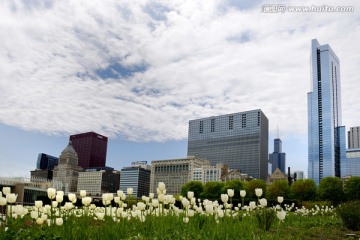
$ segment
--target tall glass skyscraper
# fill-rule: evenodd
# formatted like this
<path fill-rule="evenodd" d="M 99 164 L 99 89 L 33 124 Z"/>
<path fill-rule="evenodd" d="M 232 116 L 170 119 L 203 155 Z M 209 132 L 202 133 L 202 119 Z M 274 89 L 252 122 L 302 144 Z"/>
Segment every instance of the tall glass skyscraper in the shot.
<path fill-rule="evenodd" d="M 284 174 L 285 172 L 286 165 L 285 167 L 286 161 L 286 154 L 282 152 L 282 142 L 280 138 L 276 138 L 275 140 L 274 138 L 274 152 L 270 154 L 269 155 L 269 160 L 272 164 L 272 173 L 274 172 L 276 168 L 279 168 Z"/>
<path fill-rule="evenodd" d="M 230 169 L 238 169 L 243 173 L 245 173 L 254 178 L 266 180 L 268 175 L 268 119 L 262 111 L 260 109 L 249 111 L 236 113 L 199 119 L 189 121 L 188 150 L 188 156 L 194 156 L 209 160 L 212 166 L 218 163 L 227 164 Z"/>
<path fill-rule="evenodd" d="M 342 124 L 341 101 L 340 72 L 340 66 L 339 59 L 329 45 L 320 45 L 316 39 L 313 38 L 311 48 L 311 90 L 308 94 L 308 177 L 313 180 L 318 184 L 323 177 L 332 176 L 342 177 L 346 175 L 346 155 L 345 128 Z"/>

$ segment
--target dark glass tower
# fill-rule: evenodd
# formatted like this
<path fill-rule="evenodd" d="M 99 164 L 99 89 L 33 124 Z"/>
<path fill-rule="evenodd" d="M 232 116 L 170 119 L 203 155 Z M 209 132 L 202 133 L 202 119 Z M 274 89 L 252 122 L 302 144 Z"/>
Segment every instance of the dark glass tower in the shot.
<path fill-rule="evenodd" d="M 268 120 L 264 113 L 259 109 L 250 111 L 236 113 L 193 120 L 189 121 L 188 151 L 187 155 L 209 160 L 212 165 L 219 163 L 227 164 L 230 169 L 238 169 L 243 173 L 245 173 L 255 178 L 266 180 L 268 171 Z"/>
<path fill-rule="evenodd" d="M 107 146 L 108 138 L 94 132 L 89 132 L 73 135 L 71 135 L 69 140 L 72 142 L 72 145 L 76 152 L 78 156 L 78 165 L 84 168 L 92 168 L 105 167 L 106 162 Z"/>
<path fill-rule="evenodd" d="M 269 160 L 272 164 L 272 173 L 274 172 L 276 168 L 279 168 L 284 174 L 285 172 L 286 158 L 286 154 L 282 152 L 282 143 L 281 139 L 277 138 L 278 139 L 274 139 L 274 152 L 270 154 L 269 155 Z"/>
<path fill-rule="evenodd" d="M 308 93 L 308 177 L 319 184 L 320 180 L 328 176 L 334 176 L 341 177 L 346 175 L 346 157 L 345 128 L 342 124 L 341 101 L 340 72 L 340 66 L 339 59 L 329 45 L 320 45 L 318 41 L 315 39 L 312 40 L 311 57 L 311 92 Z"/>
<path fill-rule="evenodd" d="M 36 169 L 47 170 L 52 171 L 56 165 L 58 165 L 59 158 L 49 155 L 48 155 L 44 153 L 39 153 L 36 166 Z"/>

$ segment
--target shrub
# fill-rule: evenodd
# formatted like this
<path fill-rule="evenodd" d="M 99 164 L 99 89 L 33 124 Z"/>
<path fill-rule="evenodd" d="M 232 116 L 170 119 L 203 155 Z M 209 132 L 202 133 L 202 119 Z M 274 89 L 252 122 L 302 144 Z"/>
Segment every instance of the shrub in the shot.
<path fill-rule="evenodd" d="M 318 189 L 318 194 L 321 200 L 327 200 L 332 201 L 333 205 L 338 203 L 342 200 L 344 199 L 343 182 L 337 177 L 325 177 L 320 181 Z"/>
<path fill-rule="evenodd" d="M 199 181 L 190 181 L 186 183 L 181 187 L 181 195 L 183 196 L 187 196 L 188 191 L 193 191 L 196 198 L 199 198 L 204 189 L 204 185 Z"/>
<path fill-rule="evenodd" d="M 211 182 L 206 182 L 204 186 L 204 190 L 200 196 L 202 198 L 211 200 L 215 200 L 219 199 L 222 189 L 224 186 L 224 182 L 217 182 L 209 181 Z"/>
<path fill-rule="evenodd" d="M 301 201 L 305 201 L 314 200 L 316 196 L 316 184 L 314 180 L 310 179 L 301 179 L 296 181 L 291 185 L 291 186 L 290 190 L 292 199 L 293 198 Z"/>
<path fill-rule="evenodd" d="M 340 205 L 336 210 L 344 225 L 349 229 L 355 231 L 359 231 L 360 229 L 360 201 L 350 201 Z"/>
<path fill-rule="evenodd" d="M 348 200 L 360 200 L 360 177 L 352 177 L 347 181 L 345 183 L 345 187 L 344 191 Z"/>
<path fill-rule="evenodd" d="M 276 200 L 278 196 L 282 196 L 286 199 L 289 198 L 290 188 L 287 180 L 277 180 L 270 185 L 267 190 L 267 194 L 268 198 Z"/>
<path fill-rule="evenodd" d="M 246 186 L 246 190 L 247 194 L 246 197 L 250 199 L 257 199 L 257 196 L 255 194 L 255 189 L 257 188 L 261 188 L 263 191 L 263 196 L 266 196 L 267 186 L 265 181 L 261 180 L 252 180 L 248 182 L 247 182 Z"/>

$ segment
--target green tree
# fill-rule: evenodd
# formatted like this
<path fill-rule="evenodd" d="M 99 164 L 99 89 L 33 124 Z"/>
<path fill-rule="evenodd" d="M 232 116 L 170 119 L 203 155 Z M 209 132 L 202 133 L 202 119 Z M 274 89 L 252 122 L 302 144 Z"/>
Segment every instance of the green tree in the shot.
<path fill-rule="evenodd" d="M 360 200 L 360 177 L 352 177 L 346 181 L 345 184 L 344 191 L 346 196 L 348 200 Z"/>
<path fill-rule="evenodd" d="M 240 200 L 240 190 L 244 189 L 246 187 L 244 187 L 245 185 L 243 181 L 239 180 L 230 180 L 226 182 L 225 182 L 224 186 L 222 190 L 222 193 L 227 193 L 227 189 L 234 189 L 234 195 L 233 199 Z"/>
<path fill-rule="evenodd" d="M 219 182 L 209 181 L 211 182 L 206 182 L 204 186 L 204 190 L 200 196 L 201 198 L 211 200 L 216 200 L 220 198 L 222 191 L 222 190 L 224 186 L 224 182 Z"/>
<path fill-rule="evenodd" d="M 333 204 L 337 204 L 339 202 L 344 199 L 343 182 L 339 179 L 341 178 L 329 176 L 322 179 L 319 184 L 318 189 L 318 194 L 320 199 L 323 200 L 327 200 L 332 201 Z"/>
<path fill-rule="evenodd" d="M 276 200 L 278 196 L 282 196 L 286 199 L 290 198 L 289 197 L 290 191 L 290 187 L 287 180 L 276 180 L 278 181 L 274 181 L 267 189 L 267 197 L 271 199 L 275 199 Z"/>
<path fill-rule="evenodd" d="M 248 182 L 247 181 L 246 188 L 246 194 L 247 192 L 246 198 L 251 199 L 257 199 L 257 196 L 255 194 L 255 189 L 257 188 L 261 188 L 263 191 L 263 195 L 260 197 L 266 196 L 267 186 L 265 181 L 256 179 L 257 180 L 252 180 Z"/>
<path fill-rule="evenodd" d="M 292 184 L 290 190 L 290 194 L 292 198 L 302 201 L 305 201 L 314 200 L 316 196 L 317 190 L 315 181 L 311 179 L 299 179 Z"/>
<path fill-rule="evenodd" d="M 200 181 L 190 181 L 186 183 L 181 187 L 181 195 L 183 196 L 187 196 L 188 191 L 190 191 L 194 192 L 194 196 L 197 198 L 199 198 L 204 189 L 204 186 L 202 182 Z"/>

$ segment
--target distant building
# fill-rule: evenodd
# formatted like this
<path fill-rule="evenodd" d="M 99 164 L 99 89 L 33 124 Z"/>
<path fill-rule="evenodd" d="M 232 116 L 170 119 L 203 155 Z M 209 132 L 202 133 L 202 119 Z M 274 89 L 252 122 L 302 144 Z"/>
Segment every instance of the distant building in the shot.
<path fill-rule="evenodd" d="M 111 170 L 97 170 L 88 169 L 83 172 L 79 172 L 78 183 L 77 188 L 77 192 L 80 192 L 80 190 L 86 190 L 87 194 L 91 196 L 99 196 L 104 193 L 116 193 L 119 188 L 120 176 L 120 172 Z"/>
<path fill-rule="evenodd" d="M 247 174 L 239 172 L 241 171 L 237 169 L 233 169 L 231 170 L 230 170 L 225 174 L 221 177 L 221 179 L 224 183 L 225 182 L 232 180 L 239 180 L 247 182 L 248 181 L 252 180 L 253 178 Z"/>
<path fill-rule="evenodd" d="M 77 192 L 78 177 L 79 171 L 80 173 L 83 169 L 78 165 L 78 159 L 77 154 L 74 149 L 72 145 L 72 142 L 70 141 L 66 148 L 63 150 L 59 158 L 59 162 L 57 166 L 55 166 L 53 173 L 53 178 L 54 180 L 62 182 L 64 186 L 62 190 L 66 192 Z"/>
<path fill-rule="evenodd" d="M 41 178 L 45 179 L 52 180 L 53 176 L 53 170 L 56 165 L 58 165 L 59 158 L 43 153 L 39 153 L 37 160 L 36 167 L 36 169 L 32 171 L 31 172 L 31 178 Z"/>
<path fill-rule="evenodd" d="M 294 174 L 296 174 L 296 178 L 297 180 L 304 179 L 304 172 L 302 171 L 295 171 Z"/>
<path fill-rule="evenodd" d="M 282 171 L 278 168 L 275 169 L 275 170 L 269 178 L 268 181 L 269 183 L 273 183 L 274 181 L 281 180 L 288 180 L 288 176 Z"/>
<path fill-rule="evenodd" d="M 357 149 L 347 149 L 346 152 L 347 163 L 346 167 L 346 173 L 347 177 L 354 176 L 360 176 L 360 148 L 355 148 Z"/>
<path fill-rule="evenodd" d="M 87 168 L 105 167 L 106 163 L 107 147 L 108 138 L 102 135 L 98 134 L 94 132 L 83 133 L 79 134 L 71 135 L 69 140 L 71 141 L 74 148 L 78 156 L 78 160 L 79 166 L 86 169 Z"/>
<path fill-rule="evenodd" d="M 16 204 L 27 205 L 33 205 L 35 201 L 40 196 L 47 196 L 47 189 L 51 187 L 58 190 L 62 189 L 62 183 L 57 181 L 50 181 L 46 179 L 42 179 L 32 178 L 31 179 L 25 178 L 6 178 L 0 177 L 0 190 L 4 187 L 11 187 L 11 192 L 17 194 Z M 0 208 L 1 210 L 1 205 Z"/>
<path fill-rule="evenodd" d="M 237 169 L 244 173 L 260 179 L 266 180 L 268 175 L 268 119 L 262 111 L 260 109 L 249 111 L 236 113 L 218 116 L 203 118 L 189 121 L 188 152 L 188 156 L 195 156 L 200 158 L 209 160 L 211 165 L 215 165 L 220 162 L 228 165 L 229 169 Z"/>
<path fill-rule="evenodd" d="M 44 153 L 39 153 L 36 166 L 36 169 L 47 170 L 53 170 L 56 165 L 58 165 L 59 158 L 57 157 L 52 156 Z"/>
<path fill-rule="evenodd" d="M 283 172 L 285 173 L 286 163 L 286 154 L 282 152 L 282 143 L 281 139 L 277 138 L 275 139 L 274 140 L 274 152 L 270 154 L 269 155 L 269 161 L 271 162 L 272 166 L 272 173 L 274 172 L 276 168 L 278 168 Z"/>
<path fill-rule="evenodd" d="M 342 177 L 346 175 L 346 145 L 345 128 L 342 124 L 341 89 L 340 74 L 340 62 L 334 51 L 328 44 L 322 45 L 314 38 L 311 44 L 311 89 L 308 95 L 308 178 L 312 179 L 318 184 L 324 177 L 331 176 Z"/>
<path fill-rule="evenodd" d="M 213 181 L 221 181 L 221 176 L 225 174 L 226 171 L 227 173 L 227 166 L 221 163 L 217 163 L 216 166 L 204 165 L 203 166 L 198 168 L 194 168 L 193 179 L 195 181 L 200 181 L 205 184 L 206 182 Z"/>
<path fill-rule="evenodd" d="M 209 161 L 193 156 L 189 156 L 185 158 L 165 160 L 157 160 L 151 162 L 151 173 L 150 188 L 150 192 L 155 193 L 159 182 L 164 182 L 166 186 L 166 194 L 179 195 L 181 192 L 181 188 L 186 182 L 194 180 L 194 170 L 201 168 L 205 166 L 210 166 Z"/>
<path fill-rule="evenodd" d="M 348 130 L 348 148 L 351 149 L 357 148 L 360 149 L 360 126 L 356 127 L 351 127 L 349 132 Z"/>
<path fill-rule="evenodd" d="M 149 167 L 145 164 L 137 164 L 129 167 L 125 167 L 121 169 L 120 180 L 120 190 L 122 190 L 127 196 L 127 189 L 129 188 L 133 188 L 133 192 L 132 196 L 137 198 L 141 198 L 143 196 L 147 196 L 149 195 L 150 183 L 150 172 Z"/>

